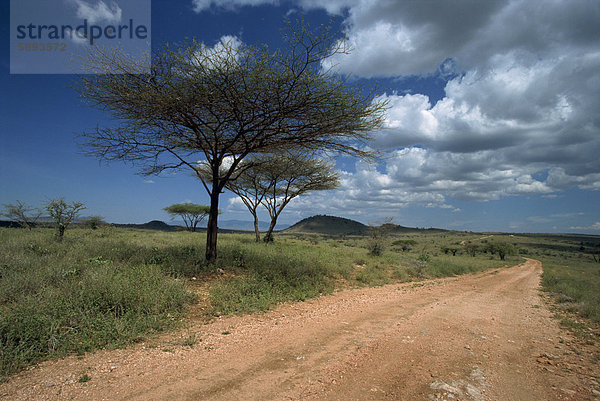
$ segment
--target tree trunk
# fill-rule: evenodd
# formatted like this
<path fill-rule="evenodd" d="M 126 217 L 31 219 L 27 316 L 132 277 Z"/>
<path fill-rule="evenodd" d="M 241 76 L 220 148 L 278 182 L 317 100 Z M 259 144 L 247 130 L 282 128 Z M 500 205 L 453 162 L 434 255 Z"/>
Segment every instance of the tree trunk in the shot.
<path fill-rule="evenodd" d="M 277 216 L 273 217 L 272 216 L 271 222 L 269 228 L 264 237 L 264 241 L 267 242 L 273 242 L 273 234 L 272 234 L 276 224 L 277 218 Z"/>
<path fill-rule="evenodd" d="M 207 225 L 206 259 L 210 263 L 214 262 L 217 257 L 217 246 L 218 224 L 217 222 L 219 210 L 218 207 L 220 191 L 217 185 L 214 181 L 213 183 L 212 192 L 210 195 L 211 200 L 210 207 L 209 217 Z"/>
<path fill-rule="evenodd" d="M 258 218 L 256 212 L 256 211 L 253 212 L 254 222 L 254 227 L 256 239 L 256 242 L 260 242 L 260 235 L 258 223 Z"/>
<path fill-rule="evenodd" d="M 66 228 L 66 227 L 64 224 L 60 223 L 58 225 L 58 240 L 61 241 L 63 240 L 64 235 Z"/>

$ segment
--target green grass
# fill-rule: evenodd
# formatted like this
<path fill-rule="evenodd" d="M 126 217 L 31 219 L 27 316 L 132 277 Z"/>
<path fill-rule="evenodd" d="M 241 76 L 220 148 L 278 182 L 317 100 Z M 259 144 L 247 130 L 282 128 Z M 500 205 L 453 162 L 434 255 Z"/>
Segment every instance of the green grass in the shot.
<path fill-rule="evenodd" d="M 542 284 L 546 291 L 554 295 L 556 301 L 567 311 L 575 312 L 581 316 L 600 323 L 600 264 L 589 260 L 578 260 L 577 258 L 570 260 L 558 260 L 554 257 L 541 257 L 544 267 Z"/>
<path fill-rule="evenodd" d="M 83 230 L 71 230 L 63 242 L 56 242 L 51 230 L 42 229 L 30 231 L 15 229 L 0 229 L 0 347 L 0 378 L 35 362 L 49 358 L 91 351 L 99 348 L 121 346 L 141 340 L 150 333 L 160 331 L 173 325 L 194 299 L 183 283 L 168 275 L 158 266 L 140 262 L 142 248 L 123 239 L 131 234 L 117 235 L 113 238 L 102 237 L 102 233 Z"/>
<path fill-rule="evenodd" d="M 418 260 L 425 251 L 437 245 L 441 238 L 435 234 L 427 234 L 417 238 L 413 252 L 399 251 L 392 246 L 396 237 L 382 239 L 382 255 L 372 255 L 372 237 L 356 237 L 341 239 L 329 238 L 325 236 L 292 234 L 278 236 L 274 244 L 255 243 L 250 235 L 229 235 L 220 237 L 218 267 L 235 273 L 234 277 L 212 285 L 210 298 L 213 314 L 218 315 L 266 310 L 283 301 L 299 301 L 330 292 L 341 286 L 376 286 L 390 283 L 456 275 L 481 271 L 486 269 L 503 266 L 508 263 L 517 264 L 521 259 L 514 257 L 501 261 L 486 254 L 471 257 L 465 253 L 449 256 L 433 252 L 424 260 Z"/>
<path fill-rule="evenodd" d="M 543 290 L 551 296 L 560 311 L 564 312 L 561 317 L 562 322 L 576 333 L 583 333 L 577 320 L 581 318 L 588 319 L 600 325 L 600 263 L 597 262 L 600 256 L 600 237 L 585 235 L 523 235 L 515 238 L 516 244 L 522 254 L 540 260 L 543 266 L 542 285 Z"/>

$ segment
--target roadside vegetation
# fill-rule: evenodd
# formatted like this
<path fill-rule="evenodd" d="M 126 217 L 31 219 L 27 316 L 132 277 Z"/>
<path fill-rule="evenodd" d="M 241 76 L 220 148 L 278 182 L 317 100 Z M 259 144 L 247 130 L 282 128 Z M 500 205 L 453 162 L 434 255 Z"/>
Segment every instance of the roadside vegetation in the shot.
<path fill-rule="evenodd" d="M 267 310 L 282 302 L 303 300 L 349 287 L 370 286 L 458 275 L 519 264 L 522 260 L 521 255 L 541 259 L 545 267 L 543 287 L 568 309 L 599 322 L 599 306 L 600 264 L 593 261 L 591 250 L 595 245 L 574 245 L 573 240 L 522 236 L 494 235 L 423 230 L 412 233 L 377 236 L 377 252 L 373 252 L 373 236 L 329 236 L 302 233 L 278 234 L 274 243 L 256 242 L 254 234 L 223 234 L 219 247 L 219 256 L 215 263 L 207 263 L 203 257 L 204 250 L 198 237 L 205 233 L 151 231 L 117 228 L 104 224 L 94 229 L 83 224 L 73 227 L 62 242 L 57 241 L 53 230 L 48 228 L 20 229 L 0 228 L 0 377 L 4 377 L 33 363 L 50 358 L 131 344 L 182 323 L 192 310 L 206 319 L 227 314 L 238 314 Z M 504 249 L 502 259 L 498 251 Z"/>
<path fill-rule="evenodd" d="M 600 325 L 600 236 L 570 235 L 540 235 L 522 238 L 519 244 L 522 248 L 521 252 L 541 261 L 543 265 L 542 285 L 544 290 L 554 303 L 560 319 L 564 325 L 575 333 L 591 342 L 597 341 L 598 325 Z M 595 323 L 596 330 L 592 329 L 591 321 Z"/>

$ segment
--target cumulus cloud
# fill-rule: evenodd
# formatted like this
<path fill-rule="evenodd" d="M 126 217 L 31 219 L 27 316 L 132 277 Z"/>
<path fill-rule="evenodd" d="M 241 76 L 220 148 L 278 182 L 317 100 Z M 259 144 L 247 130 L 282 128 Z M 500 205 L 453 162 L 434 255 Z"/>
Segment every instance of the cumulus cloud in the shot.
<path fill-rule="evenodd" d="M 83 19 L 87 19 L 88 23 L 93 24 L 101 22 L 112 23 L 117 23 L 121 21 L 122 14 L 122 10 L 116 2 L 111 2 L 109 6 L 103 1 L 98 1 L 94 4 L 91 4 L 83 0 L 73 0 L 73 1 L 77 7 L 77 17 Z"/>
<path fill-rule="evenodd" d="M 573 230 L 593 231 L 600 231 L 600 222 L 595 222 L 595 223 L 589 226 L 571 226 L 570 229 Z"/>
<path fill-rule="evenodd" d="M 278 4 L 278 0 L 212 0 L 192 0 L 193 9 L 197 14 L 213 7 L 218 8 L 222 8 L 228 10 L 234 10 L 239 7 L 246 6 L 255 6 L 267 4 L 272 5 Z"/>
<path fill-rule="evenodd" d="M 381 96 L 390 103 L 385 128 L 376 136 L 375 145 L 381 149 L 406 149 L 391 155 L 403 160 L 398 171 L 411 171 L 397 175 L 397 179 L 419 178 L 416 184 L 434 189 L 432 183 L 444 183 L 446 194 L 458 199 L 496 199 L 500 196 L 528 193 L 547 193 L 575 186 L 585 189 L 600 190 L 600 128 L 596 110 L 600 109 L 599 90 L 600 52 L 579 57 L 566 54 L 560 57 L 541 60 L 524 67 L 513 53 L 497 57 L 494 68 L 470 71 L 449 81 L 445 89 L 446 97 L 432 105 L 427 96 L 421 94 L 389 95 Z M 548 177 L 542 182 L 531 178 L 536 174 L 546 172 Z M 495 185 L 503 188 L 491 190 Z"/>
<path fill-rule="evenodd" d="M 379 76 L 419 75 L 435 72 L 448 57 L 452 57 L 463 71 L 488 65 L 496 55 L 518 51 L 524 58 L 528 55 L 541 56 L 560 53 L 566 47 L 582 51 L 596 47 L 600 37 L 597 21 L 600 16 L 600 5 L 583 0 L 566 1 L 533 2 L 526 0 L 479 1 L 475 0 L 410 2 L 378 1 L 361 0 L 341 2 L 350 7 L 346 21 L 348 41 L 355 51 L 348 55 L 338 55 L 335 61 L 345 71 L 366 77 Z M 307 5 L 318 7 L 317 2 L 303 2 Z M 330 6 L 321 6 L 327 10 Z"/>
<path fill-rule="evenodd" d="M 238 50 L 242 47 L 242 43 L 240 39 L 235 36 L 229 35 L 223 35 L 215 45 L 211 47 L 204 44 L 202 44 L 196 54 L 196 62 L 203 65 L 208 68 L 215 68 L 221 64 L 226 65 L 230 65 L 233 60 L 237 63 L 237 58 L 239 54 Z"/>
<path fill-rule="evenodd" d="M 380 98 L 390 103 L 385 126 L 376 136 L 373 146 L 386 152 L 386 158 L 377 168 L 358 164 L 355 171 L 344 173 L 342 185 L 333 195 L 316 194 L 298 198 L 290 207 L 325 204 L 324 210 L 345 210 L 350 214 L 373 208 L 399 208 L 412 204 L 452 209 L 452 199 L 482 201 L 517 195 L 540 194 L 552 199 L 564 189 L 575 187 L 587 190 L 600 190 L 600 120 L 597 112 L 600 108 L 600 3 L 583 0 L 553 0 L 542 2 L 523 0 L 472 0 L 412 2 L 400 1 L 340 0 L 330 1 L 298 0 L 293 5 L 306 10 L 320 9 L 342 16 L 347 40 L 353 50 L 350 54 L 338 54 L 326 62 L 324 67 L 336 66 L 337 71 L 365 78 L 438 77 L 446 82 L 442 99 L 433 100 L 423 93 L 400 94 L 389 91 Z M 266 0 L 242 0 L 230 2 L 195 0 L 198 11 L 211 6 L 275 4 Z"/>
<path fill-rule="evenodd" d="M 385 128 L 376 136 L 375 147 L 391 151 L 385 166 L 392 182 L 416 193 L 433 193 L 464 200 L 490 200 L 506 196 L 526 194 L 549 194 L 576 186 L 583 189 L 600 190 L 600 123 L 597 112 L 600 108 L 600 25 L 600 3 L 592 4 L 586 0 L 538 2 L 524 0 L 483 2 L 475 0 L 421 2 L 361 1 L 346 1 L 349 10 L 345 22 L 347 39 L 353 50 L 350 54 L 338 54 L 323 66 L 335 65 L 338 71 L 368 78 L 381 77 L 429 76 L 436 73 L 449 79 L 445 87 L 445 96 L 434 105 L 425 94 L 383 94 L 389 105 Z"/>

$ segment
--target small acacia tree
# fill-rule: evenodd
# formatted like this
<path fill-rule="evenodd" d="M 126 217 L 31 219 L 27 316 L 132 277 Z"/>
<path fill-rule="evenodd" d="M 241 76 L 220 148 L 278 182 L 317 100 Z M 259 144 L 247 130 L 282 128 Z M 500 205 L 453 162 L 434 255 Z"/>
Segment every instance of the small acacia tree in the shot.
<path fill-rule="evenodd" d="M 166 46 L 152 55 L 152 65 L 134 60 L 118 50 L 108 53 L 98 50 L 90 55 L 88 64 L 91 74 L 83 75 L 77 88 L 82 96 L 94 105 L 111 113 L 121 124 L 84 133 L 86 153 L 104 160 L 120 160 L 139 164 L 142 174 L 157 174 L 168 169 L 195 168 L 199 160 L 204 160 L 210 168 L 211 181 L 198 175 L 210 197 L 210 212 L 207 225 L 206 258 L 210 263 L 217 258 L 217 245 L 219 196 L 242 161 L 249 155 L 296 149 L 315 151 L 327 150 L 363 157 L 372 156 L 360 146 L 383 124 L 386 103 L 355 81 L 351 84 L 343 77 L 322 68 L 323 62 L 334 54 L 347 51 L 327 26 L 313 32 L 302 23 L 283 38 L 287 47 L 273 51 L 264 46 L 243 45 L 236 39 L 223 39 L 213 49 L 195 41 L 173 46 Z M 232 160 L 222 175 L 221 170 L 225 159 Z"/>
<path fill-rule="evenodd" d="M 322 160 L 298 153 L 278 153 L 255 156 L 249 158 L 240 163 L 238 170 L 226 184 L 226 188 L 238 196 L 246 206 L 253 217 L 256 242 L 260 241 L 260 233 L 258 223 L 258 209 L 261 204 L 266 208 L 270 217 L 270 224 L 264 238 L 267 243 L 273 241 L 273 232 L 280 214 L 293 198 L 311 191 L 335 189 L 339 184 L 339 178 L 332 165 Z M 205 164 L 199 164 L 196 172 L 210 182 L 210 171 Z"/>
<path fill-rule="evenodd" d="M 508 243 L 502 242 L 493 242 L 488 245 L 488 251 L 493 255 L 497 253 L 500 259 L 500 260 L 504 261 L 507 255 L 512 255 L 516 254 L 516 249 L 514 245 Z"/>
<path fill-rule="evenodd" d="M 17 222 L 21 227 L 26 228 L 30 230 L 34 227 L 37 221 L 41 217 L 42 211 L 38 209 L 28 206 L 24 203 L 18 200 L 17 200 L 16 204 L 4 204 L 4 210 L 0 214 L 1 215 L 6 217 L 13 221 Z"/>
<path fill-rule="evenodd" d="M 59 241 L 62 241 L 65 232 L 68 227 L 78 215 L 81 210 L 85 209 L 84 203 L 78 202 L 67 203 L 64 198 L 61 198 L 48 201 L 45 207 L 56 225 L 57 231 L 57 237 Z"/>
<path fill-rule="evenodd" d="M 171 216 L 173 218 L 177 216 L 182 218 L 188 231 L 195 232 L 198 224 L 210 213 L 210 206 L 188 203 L 184 203 L 182 204 L 174 204 L 164 208 L 163 210 L 167 211 Z"/>
<path fill-rule="evenodd" d="M 393 216 L 388 216 L 383 219 L 379 224 L 375 223 L 370 224 L 369 231 L 369 239 L 367 242 L 367 249 L 369 250 L 369 254 L 373 256 L 381 256 L 384 252 L 389 234 L 392 232 L 395 226 L 392 222 L 394 218 Z"/>
<path fill-rule="evenodd" d="M 273 232 L 280 214 L 290 201 L 298 196 L 311 191 L 334 189 L 339 186 L 339 178 L 333 166 L 322 160 L 310 158 L 304 155 L 288 154 L 279 154 L 274 156 L 267 162 L 258 164 L 257 171 L 250 174 L 261 175 L 265 191 L 261 204 L 267 209 L 271 221 L 264 238 L 265 243 L 273 241 Z"/>

